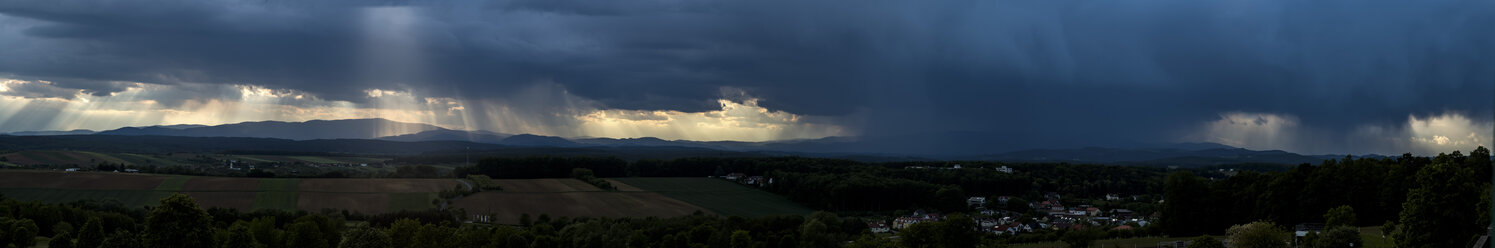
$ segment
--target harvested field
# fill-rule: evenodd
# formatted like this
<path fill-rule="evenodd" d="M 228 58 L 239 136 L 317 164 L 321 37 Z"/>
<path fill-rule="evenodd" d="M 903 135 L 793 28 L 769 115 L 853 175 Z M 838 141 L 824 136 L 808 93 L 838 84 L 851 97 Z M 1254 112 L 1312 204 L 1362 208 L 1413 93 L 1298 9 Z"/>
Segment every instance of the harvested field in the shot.
<path fill-rule="evenodd" d="M 615 187 L 617 191 L 632 192 L 644 191 L 644 190 L 613 179 L 603 179 L 608 181 L 611 185 Z"/>
<path fill-rule="evenodd" d="M 42 188 L 75 189 L 124 190 L 149 190 L 154 189 L 162 183 L 167 177 L 150 175 L 115 173 L 69 172 L 35 171 L 0 171 L 0 188 Z"/>
<path fill-rule="evenodd" d="M 256 199 L 256 192 L 183 192 L 194 199 L 202 208 L 216 207 L 237 209 L 243 211 L 251 211 Z"/>
<path fill-rule="evenodd" d="M 383 213 L 388 211 L 390 199 L 389 194 L 377 193 L 338 193 L 316 192 L 302 192 L 297 203 L 297 208 L 304 210 L 312 211 L 330 208 L 333 209 L 343 209 L 351 212 L 368 213 Z"/>
<path fill-rule="evenodd" d="M 453 189 L 459 183 L 454 179 L 301 179 L 299 189 L 303 191 L 326 192 L 369 192 L 388 193 L 411 192 L 436 192 Z"/>
<path fill-rule="evenodd" d="M 453 207 L 466 209 L 469 214 L 489 214 L 496 217 L 495 222 L 505 224 L 518 224 L 521 213 L 533 216 L 547 214 L 553 217 L 567 216 L 572 217 L 588 216 L 593 217 L 637 217 L 652 216 L 669 217 L 686 215 L 705 210 L 690 204 L 654 193 L 646 192 L 598 192 L 530 193 L 493 192 L 481 192 L 456 201 Z"/>
<path fill-rule="evenodd" d="M 255 191 L 259 189 L 260 185 L 260 179 L 256 178 L 239 178 L 217 177 L 195 177 L 188 180 L 181 188 L 181 190 L 188 191 Z"/>
<path fill-rule="evenodd" d="M 494 182 L 502 187 L 502 192 L 565 192 L 588 191 L 602 191 L 596 187 L 576 179 L 565 178 L 567 179 L 495 179 Z"/>
<path fill-rule="evenodd" d="M 190 176 L 174 175 L 170 175 L 159 185 L 154 189 L 160 191 L 177 191 L 181 190 L 185 185 L 192 177 Z"/>

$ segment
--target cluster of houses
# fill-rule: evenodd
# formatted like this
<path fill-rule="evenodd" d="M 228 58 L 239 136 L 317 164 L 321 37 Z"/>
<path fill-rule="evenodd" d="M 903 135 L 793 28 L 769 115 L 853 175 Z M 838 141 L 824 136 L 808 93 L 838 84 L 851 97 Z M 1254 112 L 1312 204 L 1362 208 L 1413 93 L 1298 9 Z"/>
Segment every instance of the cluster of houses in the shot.
<path fill-rule="evenodd" d="M 963 169 L 963 166 L 959 164 L 956 164 L 951 167 L 941 167 L 919 166 L 909 166 L 903 168 L 910 169 L 944 169 L 948 170 Z M 1010 174 L 1015 172 L 1012 168 L 1005 166 L 999 166 L 1001 167 L 992 168 L 997 171 Z"/>
<path fill-rule="evenodd" d="M 981 211 L 972 218 L 979 224 L 980 230 L 995 234 L 1015 234 L 1031 232 L 1044 229 L 1060 230 L 1067 229 L 1080 229 L 1099 226 L 1115 226 L 1111 229 L 1121 230 L 1132 229 L 1148 225 L 1155 216 L 1139 216 L 1129 209 L 1115 209 L 1105 210 L 1090 205 L 1066 206 L 1059 201 L 1059 194 L 1051 192 L 1045 195 L 1045 201 L 1028 203 L 1030 208 L 1047 214 L 1026 221 L 1019 219 L 1020 213 L 1002 210 L 985 209 L 986 197 L 969 197 L 967 203 Z M 868 227 L 875 233 L 886 233 L 896 231 L 917 223 L 943 220 L 944 216 L 937 213 L 929 213 L 919 209 L 910 215 L 897 217 L 890 224 L 880 221 L 869 222 Z M 1005 203 L 1013 197 L 1000 195 L 996 200 Z"/>
<path fill-rule="evenodd" d="M 762 176 L 749 176 L 744 173 L 730 173 L 723 176 L 723 180 L 724 179 L 746 185 L 762 187 L 766 187 L 768 185 L 773 183 L 773 178 L 766 178 Z"/>

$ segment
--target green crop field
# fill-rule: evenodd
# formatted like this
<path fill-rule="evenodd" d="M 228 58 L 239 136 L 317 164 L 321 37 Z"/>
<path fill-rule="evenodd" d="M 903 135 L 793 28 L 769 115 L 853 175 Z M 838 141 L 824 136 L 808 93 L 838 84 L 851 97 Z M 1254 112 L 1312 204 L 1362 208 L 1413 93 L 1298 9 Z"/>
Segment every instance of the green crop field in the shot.
<path fill-rule="evenodd" d="M 277 179 L 260 179 L 259 190 L 264 191 L 296 191 L 299 189 L 300 179 L 290 178 L 281 178 Z"/>
<path fill-rule="evenodd" d="M 436 194 L 432 193 L 391 193 L 389 196 L 389 211 L 394 212 L 405 210 L 410 210 L 415 211 L 435 208 L 431 201 L 438 198 Z"/>
<path fill-rule="evenodd" d="M 646 191 L 654 192 L 710 210 L 721 215 L 754 217 L 766 215 L 783 214 L 794 214 L 801 215 L 808 214 L 813 211 L 778 195 L 725 180 L 709 178 L 610 178 Z"/>
<path fill-rule="evenodd" d="M 263 191 L 257 193 L 251 210 L 274 209 L 293 211 L 297 209 L 299 193 L 297 192 L 267 191 Z"/>
<path fill-rule="evenodd" d="M 146 190 L 91 190 L 69 189 L 46 189 L 24 188 L 5 188 L 0 190 L 6 197 L 10 198 L 37 201 L 45 203 L 65 203 L 83 200 L 115 200 L 128 207 L 155 206 L 160 199 L 170 195 L 171 192 Z"/>
<path fill-rule="evenodd" d="M 177 191 L 182 190 L 183 186 L 191 179 L 191 176 L 181 176 L 170 176 L 155 189 L 161 191 Z"/>

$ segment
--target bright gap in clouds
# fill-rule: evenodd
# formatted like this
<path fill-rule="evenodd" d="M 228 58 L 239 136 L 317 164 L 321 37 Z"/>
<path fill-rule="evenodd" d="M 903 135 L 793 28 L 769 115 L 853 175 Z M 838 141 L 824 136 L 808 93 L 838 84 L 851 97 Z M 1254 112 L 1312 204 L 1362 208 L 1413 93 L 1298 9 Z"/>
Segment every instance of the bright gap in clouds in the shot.
<path fill-rule="evenodd" d="M 310 93 L 251 85 L 160 85 L 133 83 L 126 90 L 102 96 L 94 96 L 78 90 L 57 88 L 44 81 L 3 80 L 0 87 L 0 132 L 88 129 L 99 131 L 128 126 L 191 124 L 215 125 L 254 121 L 295 121 L 371 118 L 382 118 L 401 122 L 424 123 L 459 130 L 481 130 L 518 134 L 523 133 L 569 137 L 599 137 L 622 138 L 653 137 L 665 139 L 758 141 L 817 138 L 852 134 L 832 119 L 771 110 L 758 105 L 758 99 L 718 100 L 721 110 L 697 112 L 609 109 L 593 101 L 572 95 L 554 84 L 539 84 L 502 101 L 491 99 L 471 101 L 445 97 L 424 97 L 412 90 L 369 89 L 363 91 L 367 101 L 360 103 L 324 100 Z M 419 130 L 383 130 L 378 134 L 385 136 L 411 133 Z"/>
<path fill-rule="evenodd" d="M 1490 147 L 1492 138 L 1495 134 L 1495 120 L 1474 120 L 1464 114 L 1450 112 L 1437 115 L 1419 116 L 1409 115 L 1405 122 L 1392 124 L 1363 124 L 1352 130 L 1333 130 L 1317 127 L 1310 123 L 1302 123 L 1295 115 L 1272 113 L 1229 112 L 1221 114 L 1219 119 L 1207 122 L 1193 135 L 1187 136 L 1184 140 L 1193 142 L 1204 141 L 1257 150 L 1277 149 L 1306 154 L 1362 154 L 1368 152 L 1386 155 L 1398 155 L 1404 153 L 1412 153 L 1418 155 L 1431 155 L 1456 151 L 1468 152 L 1479 146 Z"/>

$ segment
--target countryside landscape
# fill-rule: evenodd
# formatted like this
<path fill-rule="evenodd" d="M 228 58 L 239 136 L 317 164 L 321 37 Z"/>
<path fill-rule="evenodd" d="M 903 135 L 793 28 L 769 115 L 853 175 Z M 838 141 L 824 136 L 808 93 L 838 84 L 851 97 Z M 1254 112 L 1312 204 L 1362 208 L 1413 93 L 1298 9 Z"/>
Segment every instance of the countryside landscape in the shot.
<path fill-rule="evenodd" d="M 0 248 L 776 248 L 780 247 L 913 248 L 1495 248 L 1495 156 L 1495 1 L 1287 0 L 1009 0 L 861 1 L 279 0 L 0 0 Z"/>

